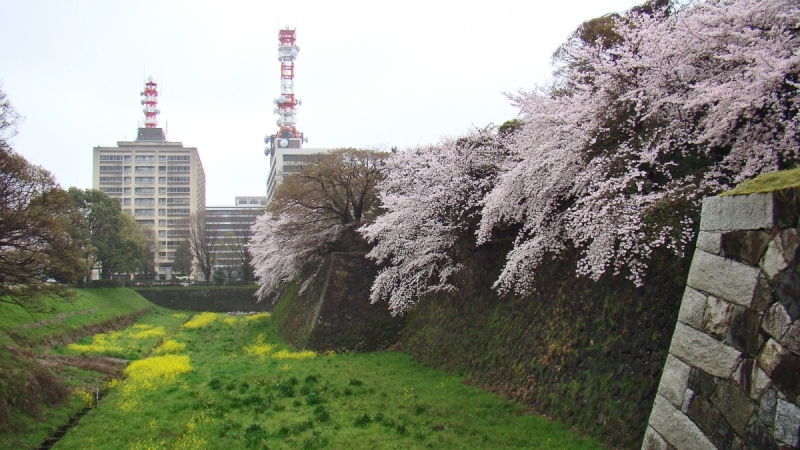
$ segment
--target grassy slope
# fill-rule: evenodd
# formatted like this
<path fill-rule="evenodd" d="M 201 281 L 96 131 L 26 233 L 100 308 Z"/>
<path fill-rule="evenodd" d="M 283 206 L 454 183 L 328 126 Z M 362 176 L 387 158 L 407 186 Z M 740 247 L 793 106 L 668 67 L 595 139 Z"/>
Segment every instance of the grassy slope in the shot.
<path fill-rule="evenodd" d="M 105 322 L 114 318 L 153 308 L 153 304 L 129 289 L 88 289 L 76 291 L 74 296 L 66 300 L 52 300 L 48 301 L 54 313 L 29 315 L 18 307 L 7 304 L 0 304 L 0 326 L 13 332 L 29 342 L 44 342 L 51 338 L 71 333 L 83 327 Z M 79 388 L 94 392 L 95 388 L 103 386 L 107 375 L 90 369 L 59 363 L 59 356 L 79 356 L 83 353 L 56 346 L 56 352 L 45 346 L 21 349 L 31 353 L 28 357 L 15 357 L 10 351 L 20 351 L 18 346 L 4 333 L 0 333 L 0 358 L 5 374 L 0 374 L 0 389 L 5 389 L 2 380 L 4 375 L 22 378 L 27 371 L 40 366 L 33 358 L 47 361 L 49 371 L 55 374 L 72 393 Z M 33 448 L 40 443 L 73 414 L 83 406 L 81 399 L 71 394 L 67 401 L 54 407 L 40 405 L 41 413 L 32 415 L 13 410 L 6 432 L 0 432 L 0 448 L 7 449 Z M 146 353 L 159 339 L 140 339 L 133 343 L 125 342 L 126 350 L 132 354 Z M 154 312 L 140 318 L 140 323 L 154 323 L 162 325 L 166 309 L 156 308 Z M 173 330 L 185 319 L 174 319 Z M 34 327 L 25 326 L 39 321 L 46 325 Z M 109 354 L 104 356 L 129 356 Z"/>
<path fill-rule="evenodd" d="M 96 289 L 75 289 L 75 295 L 67 299 L 50 300 L 46 302 L 54 312 L 45 314 L 29 314 L 17 306 L 4 303 L 0 303 L 0 326 L 12 331 L 28 341 L 40 341 L 55 336 L 70 332 L 84 326 L 100 323 L 115 318 L 153 307 L 153 304 L 132 290 L 124 288 L 98 288 Z M 42 326 L 28 327 L 35 322 L 51 322 Z M 7 339 L 6 335 L 1 339 Z"/>
<path fill-rule="evenodd" d="M 759 175 L 755 178 L 743 182 L 735 188 L 722 194 L 722 196 L 743 195 L 757 193 L 763 193 L 792 188 L 800 188 L 800 168 L 786 170 Z"/>
<path fill-rule="evenodd" d="M 61 449 L 174 448 L 346 448 L 350 449 L 437 448 L 561 448 L 578 449 L 601 448 L 595 441 L 578 437 L 559 424 L 528 414 L 518 404 L 462 383 L 462 379 L 414 362 L 406 354 L 390 352 L 331 355 L 302 359 L 281 359 L 278 350 L 287 350 L 283 355 L 298 357 L 277 334 L 277 327 L 272 317 L 256 321 L 217 316 L 214 322 L 195 330 L 183 329 L 170 338 L 187 346 L 175 356 L 189 356 L 192 370 L 161 386 L 145 383 L 135 384 L 135 377 L 126 379 L 59 444 Z M 255 345 L 265 351 L 264 355 L 249 354 L 245 349 Z"/>

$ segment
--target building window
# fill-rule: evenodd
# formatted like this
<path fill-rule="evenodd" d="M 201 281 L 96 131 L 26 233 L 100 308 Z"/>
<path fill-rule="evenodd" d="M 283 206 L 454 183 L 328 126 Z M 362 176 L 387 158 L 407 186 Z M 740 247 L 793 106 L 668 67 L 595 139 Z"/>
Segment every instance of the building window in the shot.
<path fill-rule="evenodd" d="M 126 195 L 130 195 L 131 193 L 131 188 L 127 187 L 125 188 L 124 189 L 124 194 Z"/>
<path fill-rule="evenodd" d="M 166 210 L 164 209 L 159 209 L 159 216 L 165 216 L 166 214 Z"/>
<path fill-rule="evenodd" d="M 168 236 L 167 235 L 166 230 L 159 230 L 158 232 L 158 236 L 159 238 Z"/>
<path fill-rule="evenodd" d="M 123 170 L 123 166 L 102 166 L 101 164 L 100 168 L 100 172 L 120 172 Z"/>
<path fill-rule="evenodd" d="M 159 194 L 162 195 L 167 193 L 165 192 L 167 192 L 165 187 L 159 187 Z"/>
<path fill-rule="evenodd" d="M 124 173 L 128 174 L 131 173 L 131 166 L 124 166 Z"/>
<path fill-rule="evenodd" d="M 167 190 L 168 193 L 181 193 L 186 194 L 190 193 L 190 188 L 188 187 L 168 187 Z"/>
<path fill-rule="evenodd" d="M 124 156 L 120 155 L 100 155 L 100 161 L 122 161 Z"/>
<path fill-rule="evenodd" d="M 166 200 L 168 199 L 164 198 L 159 198 L 158 202 L 160 206 L 161 205 L 165 205 L 167 203 Z"/>
<path fill-rule="evenodd" d="M 108 194 L 122 194 L 123 191 L 121 187 L 101 187 L 100 190 Z"/>
<path fill-rule="evenodd" d="M 139 225 L 148 226 L 152 226 L 154 225 L 154 221 L 152 220 L 136 220 L 136 223 Z"/>
<path fill-rule="evenodd" d="M 124 177 L 124 184 L 130 184 L 131 182 L 131 177 Z"/>
<path fill-rule="evenodd" d="M 160 155 L 158 160 L 160 161 L 158 162 L 165 162 L 166 160 L 166 156 L 162 155 Z"/>
<path fill-rule="evenodd" d="M 164 258 L 168 257 L 167 256 L 167 252 L 159 252 L 159 257 Z"/>
<path fill-rule="evenodd" d="M 150 206 L 155 204 L 155 202 L 153 198 L 136 198 L 134 202 L 135 205 L 146 205 Z"/>
<path fill-rule="evenodd" d="M 134 212 L 135 216 L 154 216 L 154 209 L 135 209 Z"/>
<path fill-rule="evenodd" d="M 131 203 L 131 199 L 129 198 L 124 198 L 123 201 L 123 205 L 130 205 Z"/>
<path fill-rule="evenodd" d="M 155 162 L 155 156 L 144 156 L 138 155 L 135 158 L 136 163 L 141 162 Z"/>
<path fill-rule="evenodd" d="M 117 183 L 122 182 L 122 177 L 116 176 L 100 176 L 99 179 L 100 183 Z"/>
<path fill-rule="evenodd" d="M 129 155 L 125 155 L 124 158 L 124 162 L 129 163 L 131 162 L 131 156 Z"/>
<path fill-rule="evenodd" d="M 189 177 L 169 177 L 168 176 L 167 181 L 171 183 L 175 182 L 186 183 L 190 182 L 190 181 Z"/>
<path fill-rule="evenodd" d="M 155 188 L 150 187 L 146 187 L 142 188 L 143 187 L 138 187 L 136 188 L 135 189 L 135 193 L 138 195 L 153 195 L 155 192 Z"/>
<path fill-rule="evenodd" d="M 154 177 L 135 177 L 135 183 L 138 184 L 152 184 L 156 181 Z"/>
<path fill-rule="evenodd" d="M 159 173 L 165 173 L 166 171 L 166 166 L 159 166 L 158 169 Z"/>
<path fill-rule="evenodd" d="M 191 199 L 183 197 L 185 198 L 169 198 L 167 201 L 168 204 L 189 204 Z"/>
<path fill-rule="evenodd" d="M 159 177 L 159 184 L 165 184 L 167 180 L 167 178 L 165 177 Z"/>
<path fill-rule="evenodd" d="M 167 169 L 168 172 L 177 172 L 186 173 L 190 172 L 190 167 L 188 166 L 168 166 Z"/>
<path fill-rule="evenodd" d="M 187 155 L 171 155 L 167 157 L 168 162 L 169 161 L 189 161 L 189 156 Z"/>
<path fill-rule="evenodd" d="M 190 214 L 190 210 L 187 208 L 169 208 L 171 209 L 167 209 L 167 214 L 172 215 L 186 215 Z"/>
<path fill-rule="evenodd" d="M 155 167 L 153 166 L 137 166 L 135 170 L 137 174 L 138 173 L 155 173 Z"/>

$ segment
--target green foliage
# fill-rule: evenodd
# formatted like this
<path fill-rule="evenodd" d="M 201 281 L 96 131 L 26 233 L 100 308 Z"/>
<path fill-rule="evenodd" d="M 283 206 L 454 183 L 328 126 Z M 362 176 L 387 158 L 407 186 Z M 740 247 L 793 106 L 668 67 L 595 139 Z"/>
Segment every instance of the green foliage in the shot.
<path fill-rule="evenodd" d="M 760 175 L 750 180 L 745 181 L 733 189 L 722 194 L 722 196 L 744 195 L 756 193 L 763 193 L 776 191 L 786 189 L 800 188 L 800 168 L 780 171 Z"/>
<path fill-rule="evenodd" d="M 188 240 L 182 240 L 176 249 L 173 265 L 174 270 L 184 276 L 190 276 L 192 272 L 193 258 Z"/>
<path fill-rule="evenodd" d="M 76 212 L 75 216 L 81 218 L 77 224 L 81 235 L 89 244 L 84 250 L 85 257 L 89 263 L 89 267 L 96 267 L 100 269 L 101 278 L 108 279 L 115 273 L 133 273 L 141 262 L 145 244 L 145 238 L 139 230 L 133 218 L 122 212 L 118 201 L 99 190 L 89 189 L 83 190 L 73 187 L 68 190 L 75 205 Z"/>
<path fill-rule="evenodd" d="M 213 274 L 212 281 L 217 285 L 223 285 L 227 280 L 227 276 L 224 270 L 220 268 L 216 269 Z"/>

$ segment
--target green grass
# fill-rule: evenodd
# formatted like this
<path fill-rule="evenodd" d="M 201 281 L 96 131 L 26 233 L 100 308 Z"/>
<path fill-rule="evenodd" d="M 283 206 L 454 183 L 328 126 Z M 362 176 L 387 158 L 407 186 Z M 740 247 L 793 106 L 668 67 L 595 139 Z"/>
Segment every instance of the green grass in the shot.
<path fill-rule="evenodd" d="M 184 350 L 156 365 L 168 376 L 155 374 L 149 382 L 145 371 L 124 380 L 59 443 L 59 449 L 253 448 L 288 449 L 302 448 L 361 449 L 428 448 L 487 448 L 596 449 L 602 447 L 592 439 L 577 436 L 564 426 L 526 413 L 520 405 L 462 383 L 462 379 L 415 363 L 408 355 L 391 351 L 366 354 L 317 355 L 293 360 L 303 355 L 293 351 L 278 336 L 273 318 L 251 321 L 218 315 L 216 321 L 195 329 L 183 328 L 170 339 L 187 345 Z M 192 371 L 179 374 L 179 357 L 188 355 Z"/>
<path fill-rule="evenodd" d="M 40 313 L 29 314 L 18 306 L 0 302 L 0 326 L 11 331 L 26 340 L 35 342 L 45 340 L 50 337 L 61 335 L 72 331 L 83 326 L 91 325 L 153 307 L 153 304 L 137 293 L 130 289 L 122 288 L 99 288 L 95 289 L 76 289 L 72 297 L 65 299 L 49 299 L 45 302 L 53 312 L 38 314 Z M 38 321 L 41 325 L 30 326 Z M 8 337 L 3 335 L 0 339 L 4 340 Z"/>
<path fill-rule="evenodd" d="M 763 193 L 792 188 L 800 188 L 800 167 L 795 169 L 779 171 L 760 175 L 753 179 L 745 181 L 740 184 L 735 188 L 720 195 L 723 196 L 744 195 L 756 193 Z"/>

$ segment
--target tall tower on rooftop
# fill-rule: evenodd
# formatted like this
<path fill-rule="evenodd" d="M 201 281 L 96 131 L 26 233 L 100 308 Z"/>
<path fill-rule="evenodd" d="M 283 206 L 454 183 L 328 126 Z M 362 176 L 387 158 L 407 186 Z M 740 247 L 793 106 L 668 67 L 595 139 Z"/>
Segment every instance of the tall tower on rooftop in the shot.
<path fill-rule="evenodd" d="M 274 134 L 268 134 L 265 138 L 265 155 L 270 158 L 270 170 L 267 182 L 267 199 L 270 200 L 282 178 L 284 170 L 284 161 L 298 162 L 303 155 L 325 152 L 329 149 L 304 149 L 302 144 L 308 142 L 307 136 L 297 130 L 297 109 L 302 103 L 294 94 L 294 62 L 299 52 L 299 48 L 296 44 L 296 30 L 288 27 L 279 30 L 278 60 L 280 64 L 281 91 L 279 96 L 273 100 L 275 106 L 273 113 L 278 114 L 280 118 L 275 122 L 279 130 Z"/>

